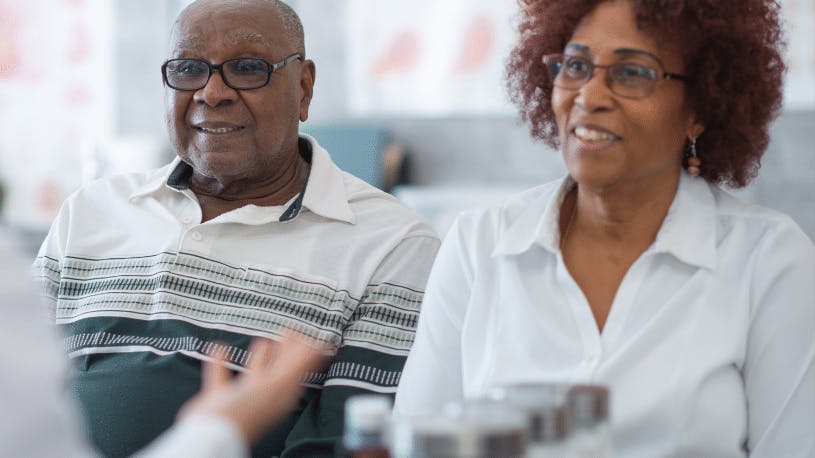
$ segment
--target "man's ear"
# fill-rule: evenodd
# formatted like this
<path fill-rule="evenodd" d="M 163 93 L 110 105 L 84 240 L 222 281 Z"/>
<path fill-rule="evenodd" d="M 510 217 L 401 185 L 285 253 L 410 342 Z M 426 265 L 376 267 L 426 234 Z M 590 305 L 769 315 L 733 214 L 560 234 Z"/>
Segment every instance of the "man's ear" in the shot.
<path fill-rule="evenodd" d="M 316 74 L 316 68 L 314 62 L 311 60 L 304 60 L 302 66 L 300 84 L 301 93 L 300 98 L 300 121 L 303 122 L 308 119 L 309 108 L 312 97 Z"/>

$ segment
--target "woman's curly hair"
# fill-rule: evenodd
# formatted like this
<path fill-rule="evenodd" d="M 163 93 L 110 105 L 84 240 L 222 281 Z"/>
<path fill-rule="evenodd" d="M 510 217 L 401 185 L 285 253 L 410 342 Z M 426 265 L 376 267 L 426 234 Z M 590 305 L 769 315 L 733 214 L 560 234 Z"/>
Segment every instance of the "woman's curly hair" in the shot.
<path fill-rule="evenodd" d="M 786 69 L 782 56 L 785 46 L 780 7 L 776 0 L 629 0 L 639 28 L 655 37 L 656 41 L 677 45 L 686 64 L 684 73 L 691 76 L 692 82 L 687 87 L 688 102 L 706 129 L 697 141 L 697 151 L 702 162 L 701 175 L 709 182 L 743 188 L 756 174 L 769 141 L 769 124 L 780 112 L 783 96 L 783 80 Z M 507 67 L 507 85 L 511 99 L 518 106 L 522 119 L 530 124 L 532 135 L 553 147 L 558 146 L 557 129 L 551 103 L 553 89 L 542 60 L 543 54 L 562 53 L 580 19 L 603 0 L 518 0 L 521 6 L 518 43 L 510 56 Z"/>

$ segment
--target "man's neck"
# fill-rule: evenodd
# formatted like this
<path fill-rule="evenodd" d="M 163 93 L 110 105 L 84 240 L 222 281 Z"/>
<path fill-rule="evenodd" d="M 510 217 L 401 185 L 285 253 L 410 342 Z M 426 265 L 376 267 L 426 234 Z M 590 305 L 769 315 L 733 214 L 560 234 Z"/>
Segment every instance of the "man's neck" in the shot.
<path fill-rule="evenodd" d="M 202 211 L 202 222 L 208 221 L 228 212 L 248 205 L 267 206 L 274 206 L 283 205 L 300 192 L 309 174 L 310 165 L 303 157 L 298 154 L 292 164 L 278 176 L 265 181 L 245 180 L 238 180 L 226 183 L 206 177 L 199 177 L 194 173 L 190 180 L 190 189 L 197 195 Z"/>

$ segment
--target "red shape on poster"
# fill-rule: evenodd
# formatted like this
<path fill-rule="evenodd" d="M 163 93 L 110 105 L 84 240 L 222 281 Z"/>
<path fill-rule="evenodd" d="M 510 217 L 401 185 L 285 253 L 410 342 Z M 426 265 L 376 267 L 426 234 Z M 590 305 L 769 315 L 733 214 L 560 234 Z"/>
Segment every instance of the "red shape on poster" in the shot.
<path fill-rule="evenodd" d="M 48 215 L 55 215 L 59 209 L 62 202 L 60 185 L 55 179 L 51 178 L 44 181 L 39 190 L 37 201 L 37 209 L 42 213 Z"/>
<path fill-rule="evenodd" d="M 414 66 L 418 62 L 421 51 L 421 45 L 419 36 L 414 30 L 406 30 L 396 35 L 384 52 L 377 57 L 371 71 L 372 76 L 376 79 L 390 73 L 394 73 L 405 72 Z"/>
<path fill-rule="evenodd" d="M 92 91 L 86 86 L 74 86 L 69 88 L 66 94 L 66 101 L 69 106 L 73 107 L 77 107 L 89 105 L 92 99 Z"/>
<path fill-rule="evenodd" d="M 75 63 L 82 62 L 88 58 L 90 46 L 87 31 L 85 27 L 79 25 L 74 28 L 71 38 L 71 43 L 67 55 L 68 62 Z"/>
<path fill-rule="evenodd" d="M 495 35 L 494 24 L 491 18 L 483 14 L 473 17 L 465 31 L 463 42 L 457 61 L 453 68 L 453 73 L 458 74 L 471 73 L 476 71 L 488 61 L 491 52 L 495 41 Z"/>
<path fill-rule="evenodd" d="M 15 75 L 19 67 L 20 61 L 19 44 L 17 39 L 19 19 L 16 12 L 10 6 L 3 2 L 0 2 L 0 79 L 8 79 Z"/>

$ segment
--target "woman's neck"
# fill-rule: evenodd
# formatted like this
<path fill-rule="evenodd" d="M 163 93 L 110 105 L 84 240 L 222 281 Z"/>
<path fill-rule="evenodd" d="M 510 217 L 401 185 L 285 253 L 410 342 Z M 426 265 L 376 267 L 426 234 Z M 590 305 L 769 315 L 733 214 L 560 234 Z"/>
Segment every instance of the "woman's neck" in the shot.
<path fill-rule="evenodd" d="M 577 233 L 582 238 L 616 244 L 649 246 L 655 238 L 674 199 L 679 181 L 678 174 L 674 180 L 665 180 L 640 186 L 632 185 L 610 189 L 596 189 L 578 184 L 565 200 L 561 213 L 562 234 L 573 238 Z"/>

